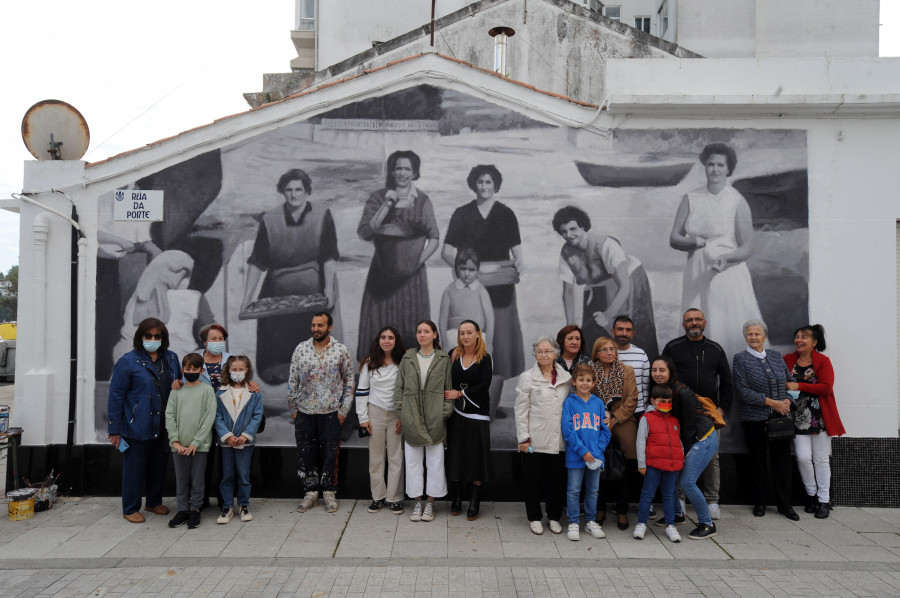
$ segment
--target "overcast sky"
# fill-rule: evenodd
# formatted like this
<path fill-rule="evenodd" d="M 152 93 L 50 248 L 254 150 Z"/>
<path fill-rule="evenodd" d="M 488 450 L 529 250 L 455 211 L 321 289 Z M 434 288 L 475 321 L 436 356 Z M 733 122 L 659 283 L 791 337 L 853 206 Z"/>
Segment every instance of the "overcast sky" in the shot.
<path fill-rule="evenodd" d="M 290 37 L 294 15 L 293 0 L 264 0 L 254 3 L 229 0 L 162 0 L 139 4 L 117 0 L 91 0 L 87 2 L 44 0 L 40 2 L 6 2 L 0 12 L 0 80 L 5 84 L 0 97 L 0 199 L 22 190 L 23 161 L 33 159 L 21 141 L 21 118 L 31 105 L 45 99 L 60 99 L 73 105 L 83 114 L 91 131 L 91 144 L 84 159 L 93 162 L 209 122 L 214 119 L 249 109 L 241 93 L 261 91 L 263 73 L 289 71 L 289 60 L 296 55 Z M 900 56 L 900 0 L 881 0 L 881 56 Z M 0 271 L 5 272 L 18 261 L 18 215 L 0 209 Z"/>

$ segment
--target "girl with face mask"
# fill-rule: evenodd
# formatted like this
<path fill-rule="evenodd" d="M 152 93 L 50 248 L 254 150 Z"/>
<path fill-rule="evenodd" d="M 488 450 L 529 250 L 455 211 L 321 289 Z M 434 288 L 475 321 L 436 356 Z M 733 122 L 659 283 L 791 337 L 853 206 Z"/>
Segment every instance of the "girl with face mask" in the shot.
<path fill-rule="evenodd" d="M 223 475 L 219 490 L 224 500 L 221 513 L 217 520 L 218 524 L 227 524 L 233 516 L 233 503 L 236 489 L 240 519 L 245 523 L 253 519 L 249 509 L 251 459 L 257 433 L 263 418 L 263 406 L 261 394 L 250 390 L 248 386 L 253 374 L 252 364 L 246 356 L 232 355 L 225 362 L 222 373 L 222 384 L 217 392 L 218 401 L 214 429 L 217 444 L 221 446 Z"/>

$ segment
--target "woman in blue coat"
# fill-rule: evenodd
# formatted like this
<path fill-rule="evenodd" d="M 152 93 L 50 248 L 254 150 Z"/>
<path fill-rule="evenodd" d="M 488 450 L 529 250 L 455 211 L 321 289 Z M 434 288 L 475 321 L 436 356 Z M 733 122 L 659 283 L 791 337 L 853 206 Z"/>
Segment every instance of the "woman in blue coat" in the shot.
<path fill-rule="evenodd" d="M 140 323 L 133 338 L 133 348 L 116 362 L 110 382 L 108 401 L 108 439 L 123 454 L 122 469 L 122 497 L 123 517 L 133 523 L 142 523 L 146 520 L 140 512 L 143 490 L 145 497 L 145 510 L 160 515 L 168 515 L 169 509 L 162 504 L 162 493 L 169 448 L 165 436 L 165 410 L 172 383 L 182 376 L 178 355 L 169 350 L 169 334 L 163 322 L 156 318 L 147 318 Z"/>

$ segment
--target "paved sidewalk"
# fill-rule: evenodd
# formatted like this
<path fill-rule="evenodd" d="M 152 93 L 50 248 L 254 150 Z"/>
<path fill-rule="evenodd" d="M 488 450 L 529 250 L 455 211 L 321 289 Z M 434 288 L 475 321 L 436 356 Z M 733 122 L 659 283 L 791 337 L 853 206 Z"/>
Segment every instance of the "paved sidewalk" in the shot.
<path fill-rule="evenodd" d="M 168 529 L 166 517 L 149 514 L 146 524 L 134 525 L 121 518 L 119 498 L 64 499 L 51 510 L 26 521 L 0 520 L 0 596 L 132 596 L 146 593 L 158 596 L 585 596 L 900 596 L 900 510 L 839 508 L 824 522 L 805 514 L 796 524 L 770 510 L 765 518 L 753 518 L 748 507 L 724 507 L 717 538 L 692 542 L 685 537 L 692 524 L 681 525 L 685 540 L 671 544 L 653 524 L 643 542 L 607 523 L 607 538 L 599 541 L 583 533 L 579 543 L 546 531 L 541 537 L 530 533 L 521 503 L 484 504 L 477 522 L 450 516 L 443 501 L 433 523 L 415 523 L 389 512 L 367 513 L 367 501 L 342 500 L 337 514 L 326 514 L 321 506 L 303 515 L 295 512 L 296 500 L 252 499 L 253 522 L 216 525 L 214 512 L 206 511 L 200 529 Z"/>

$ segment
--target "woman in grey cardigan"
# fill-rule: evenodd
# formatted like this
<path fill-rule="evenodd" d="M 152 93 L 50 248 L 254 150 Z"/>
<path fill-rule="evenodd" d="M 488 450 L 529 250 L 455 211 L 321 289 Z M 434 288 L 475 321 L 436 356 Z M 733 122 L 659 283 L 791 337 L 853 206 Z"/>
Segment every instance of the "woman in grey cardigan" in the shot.
<path fill-rule="evenodd" d="M 571 390 L 571 375 L 555 361 L 561 351 L 556 341 L 549 336 L 540 336 L 532 347 L 537 362 L 533 367 L 520 375 L 516 389 L 515 417 L 518 446 L 524 476 L 526 512 L 532 532 L 539 535 L 543 533 L 541 502 L 542 490 L 547 492 L 546 512 L 551 533 L 558 534 L 563 531 L 559 520 L 563 510 L 566 484 L 565 447 L 560 425 L 563 403 Z"/>
<path fill-rule="evenodd" d="M 800 519 L 790 504 L 792 464 L 791 439 L 769 440 L 766 431 L 766 422 L 771 417 L 790 415 L 791 401 L 787 394 L 786 383 L 795 381 L 784 362 L 781 353 L 764 347 L 768 330 L 763 320 L 748 320 L 742 328 L 748 345 L 747 349 L 735 355 L 733 361 L 733 375 L 735 392 L 740 401 L 741 420 L 749 455 L 754 516 L 760 517 L 765 516 L 767 489 L 766 455 L 768 451 L 778 512 L 794 522 Z"/>

